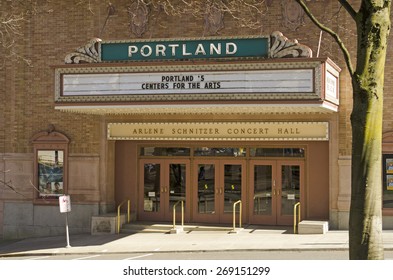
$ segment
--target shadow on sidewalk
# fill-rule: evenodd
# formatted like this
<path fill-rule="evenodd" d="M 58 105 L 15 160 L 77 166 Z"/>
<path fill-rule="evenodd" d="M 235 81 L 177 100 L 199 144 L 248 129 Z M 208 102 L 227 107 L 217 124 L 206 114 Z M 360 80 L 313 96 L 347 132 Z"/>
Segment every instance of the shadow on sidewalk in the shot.
<path fill-rule="evenodd" d="M 63 248 L 67 246 L 66 236 L 53 236 L 51 237 L 45 237 L 31 238 L 19 240 L 0 240 L 0 254 L 6 254 L 30 251 L 52 249 L 59 248 Z M 70 243 L 71 247 L 99 246 L 128 236 L 127 234 L 105 235 L 76 234 L 78 235 L 70 235 Z"/>

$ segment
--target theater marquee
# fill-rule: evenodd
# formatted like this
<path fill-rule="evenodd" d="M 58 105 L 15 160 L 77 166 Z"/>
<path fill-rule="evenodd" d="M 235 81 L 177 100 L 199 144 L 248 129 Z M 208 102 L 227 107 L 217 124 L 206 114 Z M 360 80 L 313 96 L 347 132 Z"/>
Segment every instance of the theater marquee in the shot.
<path fill-rule="evenodd" d="M 223 112 L 236 107 L 241 112 L 256 110 L 262 113 L 280 112 L 313 113 L 324 113 L 337 112 L 339 103 L 339 85 L 338 81 L 340 69 L 328 58 L 314 59 L 310 48 L 286 37 L 278 30 L 267 36 L 208 38 L 193 38 L 115 41 L 105 41 L 95 39 L 65 56 L 65 65 L 55 66 L 55 108 L 60 110 L 96 114 L 114 114 L 159 113 L 163 111 L 189 113 L 197 107 L 216 113 L 219 109 Z"/>
<path fill-rule="evenodd" d="M 314 90 L 314 69 L 287 69 L 240 71 L 222 71 L 210 72 L 206 71 L 192 72 L 184 72 L 180 74 L 178 72 L 118 73 L 103 73 L 63 74 L 61 83 L 63 87 L 62 92 L 62 98 L 73 97 L 93 96 L 97 97 L 129 95 L 138 96 L 142 96 L 162 94 L 203 94 L 232 93 L 241 94 L 245 93 L 254 94 L 261 94 L 260 99 L 272 98 L 272 94 L 277 98 L 287 98 L 294 96 L 301 98 L 318 99 L 320 94 L 318 90 Z"/>
<path fill-rule="evenodd" d="M 206 140 L 235 141 L 239 140 L 244 141 L 275 141 L 279 140 L 286 141 L 290 140 L 297 141 L 325 141 L 329 140 L 329 129 L 328 122 L 179 122 L 175 123 L 108 123 L 108 133 L 107 138 L 110 140 Z"/>

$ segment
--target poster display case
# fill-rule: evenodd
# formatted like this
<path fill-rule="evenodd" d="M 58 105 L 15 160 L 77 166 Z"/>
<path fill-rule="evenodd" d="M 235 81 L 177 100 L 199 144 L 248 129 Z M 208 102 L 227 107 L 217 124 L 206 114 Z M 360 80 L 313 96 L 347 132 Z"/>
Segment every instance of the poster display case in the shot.
<path fill-rule="evenodd" d="M 383 165 L 382 169 L 383 173 L 383 208 L 388 208 L 393 209 L 393 154 L 383 154 L 383 158 L 382 159 Z"/>

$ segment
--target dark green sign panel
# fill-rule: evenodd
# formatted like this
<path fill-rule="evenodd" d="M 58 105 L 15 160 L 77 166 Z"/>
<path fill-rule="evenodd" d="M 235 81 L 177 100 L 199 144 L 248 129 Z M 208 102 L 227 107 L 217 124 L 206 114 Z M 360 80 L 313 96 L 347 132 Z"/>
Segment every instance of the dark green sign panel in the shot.
<path fill-rule="evenodd" d="M 159 60 L 179 60 L 200 59 L 223 58 L 229 58 L 262 57 L 267 58 L 269 51 L 269 37 L 254 37 L 252 38 L 233 38 L 216 39 L 174 40 L 168 41 L 164 40 L 160 41 L 146 41 L 124 42 L 101 42 L 101 61 L 105 62 L 112 61 L 136 61 Z"/>

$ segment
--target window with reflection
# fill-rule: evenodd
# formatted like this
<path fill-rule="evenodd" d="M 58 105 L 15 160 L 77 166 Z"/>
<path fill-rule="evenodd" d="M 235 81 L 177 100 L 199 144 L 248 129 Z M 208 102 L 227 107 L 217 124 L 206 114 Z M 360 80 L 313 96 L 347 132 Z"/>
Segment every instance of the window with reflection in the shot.
<path fill-rule="evenodd" d="M 173 207 L 177 202 L 183 200 L 185 204 L 186 193 L 186 165 L 184 164 L 170 164 L 169 169 L 170 167 L 169 182 L 169 195 L 170 193 L 169 202 L 169 209 L 170 211 L 174 208 Z M 181 210 L 180 206 L 176 209 L 181 212 Z M 184 207 L 187 207 L 186 206 L 184 203 Z"/>
<path fill-rule="evenodd" d="M 246 155 L 246 148 L 236 148 L 230 147 L 232 148 L 221 148 L 203 147 L 199 147 L 194 149 L 194 156 L 201 156 L 199 157 L 206 156 L 219 156 L 238 157 L 245 157 Z"/>
<path fill-rule="evenodd" d="M 37 153 L 38 175 L 38 188 L 40 197 L 59 196 L 64 194 L 64 150 L 39 150 Z"/>
<path fill-rule="evenodd" d="M 198 213 L 209 214 L 214 214 L 215 212 L 215 164 L 199 164 L 198 167 Z"/>
<path fill-rule="evenodd" d="M 272 187 L 273 189 L 272 166 L 270 165 L 255 165 L 254 168 L 254 215 L 272 215 Z"/>
<path fill-rule="evenodd" d="M 140 155 L 143 156 L 190 156 L 190 148 L 178 147 L 142 147 L 140 150 Z"/>
<path fill-rule="evenodd" d="M 303 148 L 250 148 L 250 155 L 253 157 L 287 157 L 304 158 L 305 153 L 305 149 Z"/>
<path fill-rule="evenodd" d="M 160 199 L 161 191 L 160 193 L 161 171 L 161 165 L 153 163 L 145 163 L 144 166 L 144 212 L 160 212 Z"/>
<path fill-rule="evenodd" d="M 296 203 L 300 201 L 300 166 L 296 165 L 282 165 L 281 170 L 281 184 L 282 182 L 281 191 L 281 215 L 293 215 L 293 208 Z"/>
<path fill-rule="evenodd" d="M 225 164 L 224 167 L 224 213 L 233 213 L 233 204 L 241 199 L 242 187 L 242 165 L 238 164 Z M 235 212 L 239 212 L 239 208 L 237 208 Z"/>

